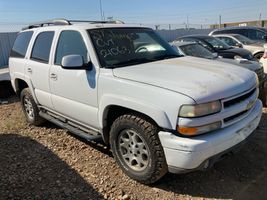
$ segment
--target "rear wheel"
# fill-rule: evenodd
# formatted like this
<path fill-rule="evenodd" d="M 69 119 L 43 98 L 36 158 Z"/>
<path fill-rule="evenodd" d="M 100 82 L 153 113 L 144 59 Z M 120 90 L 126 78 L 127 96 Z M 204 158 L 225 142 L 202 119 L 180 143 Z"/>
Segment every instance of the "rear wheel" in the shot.
<path fill-rule="evenodd" d="M 167 173 L 167 165 L 165 159 L 164 153 L 158 137 L 158 131 L 157 127 L 147 120 L 142 117 L 142 116 L 126 114 L 116 119 L 111 128 L 110 137 L 110 142 L 112 151 L 115 158 L 117 162 L 124 172 L 126 174 L 130 177 L 138 181 L 146 184 L 150 184 L 155 182 Z"/>
<path fill-rule="evenodd" d="M 21 95 L 20 94 L 22 108 L 26 118 L 27 122 L 33 125 L 39 125 L 45 121 L 44 119 L 39 116 L 39 110 L 29 89 L 30 88 L 26 88 L 22 90 Z"/>

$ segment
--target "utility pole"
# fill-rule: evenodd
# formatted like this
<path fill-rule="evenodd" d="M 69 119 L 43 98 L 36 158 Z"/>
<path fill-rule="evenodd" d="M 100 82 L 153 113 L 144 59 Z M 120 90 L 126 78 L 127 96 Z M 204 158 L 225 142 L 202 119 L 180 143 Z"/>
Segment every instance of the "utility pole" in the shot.
<path fill-rule="evenodd" d="M 219 15 L 219 28 L 221 28 L 221 15 Z"/>
<path fill-rule="evenodd" d="M 262 13 L 260 13 L 259 18 L 259 22 L 258 23 L 261 28 L 262 25 L 261 21 L 262 15 Z"/>
<path fill-rule="evenodd" d="M 101 20 L 103 20 L 103 15 L 102 4 L 102 0 L 99 0 L 100 6 L 100 8 Z"/>
<path fill-rule="evenodd" d="M 188 14 L 187 17 L 187 29 L 189 29 L 189 23 Z"/>

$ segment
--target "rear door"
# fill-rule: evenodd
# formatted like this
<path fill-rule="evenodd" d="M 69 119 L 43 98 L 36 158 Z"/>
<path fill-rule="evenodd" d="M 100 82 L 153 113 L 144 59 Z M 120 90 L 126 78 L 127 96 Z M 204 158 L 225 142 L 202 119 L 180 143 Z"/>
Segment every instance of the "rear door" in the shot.
<path fill-rule="evenodd" d="M 25 72 L 31 81 L 34 89 L 35 94 L 39 104 L 49 108 L 53 108 L 51 100 L 49 81 L 49 77 L 50 63 L 49 64 L 50 57 L 50 53 L 53 40 L 54 36 L 54 31 L 45 31 L 37 34 L 28 60 L 26 65 Z"/>
<path fill-rule="evenodd" d="M 25 58 L 29 44 L 31 40 L 33 33 L 33 31 L 26 31 L 18 34 L 11 51 L 10 54 L 9 62 L 9 66 L 11 77 L 22 78 L 20 79 L 24 80 L 24 68 L 26 65 L 27 61 Z"/>
<path fill-rule="evenodd" d="M 89 54 L 88 47 L 86 44 L 90 43 L 87 32 L 81 32 L 74 30 L 62 30 L 59 34 L 54 54 L 54 58 L 53 63 L 51 67 L 50 74 L 50 82 L 52 98 L 52 102 L 54 107 L 54 110 L 63 115 L 79 122 L 85 125 L 94 125 L 99 124 L 97 118 L 98 109 L 97 102 L 97 79 L 99 72 L 98 67 L 97 69 L 94 65 L 92 70 L 88 71 L 83 69 L 75 70 L 69 70 L 61 68 L 61 61 L 64 56 L 69 55 L 77 54 L 83 56 L 84 63 L 88 63 Z M 93 128 L 99 128 L 97 127 L 90 127 Z"/>

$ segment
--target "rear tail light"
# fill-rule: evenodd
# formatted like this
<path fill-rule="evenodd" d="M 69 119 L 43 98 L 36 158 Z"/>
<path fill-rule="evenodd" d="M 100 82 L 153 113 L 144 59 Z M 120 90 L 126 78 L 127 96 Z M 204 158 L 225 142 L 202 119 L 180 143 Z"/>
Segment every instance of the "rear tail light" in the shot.
<path fill-rule="evenodd" d="M 263 54 L 262 58 L 267 59 L 267 52 L 263 52 L 265 53 Z"/>

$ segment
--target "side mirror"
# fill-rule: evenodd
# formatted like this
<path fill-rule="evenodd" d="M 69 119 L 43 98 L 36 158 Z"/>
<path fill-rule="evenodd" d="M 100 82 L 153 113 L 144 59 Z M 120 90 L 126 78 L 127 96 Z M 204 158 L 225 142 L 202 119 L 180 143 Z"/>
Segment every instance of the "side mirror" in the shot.
<path fill-rule="evenodd" d="M 267 41 L 267 35 L 264 35 L 263 38 L 263 40 Z"/>
<path fill-rule="evenodd" d="M 236 47 L 241 48 L 243 48 L 243 45 L 239 43 L 237 43 Z"/>
<path fill-rule="evenodd" d="M 80 55 L 72 54 L 74 55 L 68 55 L 63 57 L 61 63 L 62 68 L 65 69 L 72 70 L 70 69 L 74 70 L 78 70 L 80 69 L 87 70 L 91 70 L 92 68 L 92 66 L 90 61 L 89 59 L 88 64 L 85 64 L 83 60 L 83 57 Z"/>

